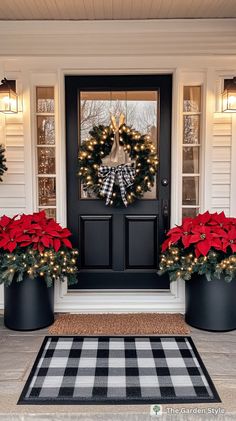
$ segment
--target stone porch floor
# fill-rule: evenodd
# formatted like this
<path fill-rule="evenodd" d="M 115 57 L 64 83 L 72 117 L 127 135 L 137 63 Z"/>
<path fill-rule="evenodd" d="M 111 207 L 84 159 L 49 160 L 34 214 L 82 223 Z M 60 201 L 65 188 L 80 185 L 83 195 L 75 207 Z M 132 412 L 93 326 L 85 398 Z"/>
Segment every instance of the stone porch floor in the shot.
<path fill-rule="evenodd" d="M 123 421 L 143 421 L 156 419 L 149 416 L 150 405 L 122 405 L 112 406 L 80 405 L 66 406 L 62 405 L 56 406 L 42 406 L 28 405 L 17 406 L 16 403 L 24 385 L 43 339 L 48 333 L 46 329 L 35 332 L 17 332 L 8 330 L 4 327 L 2 314 L 0 314 L 0 421 L 28 421 L 33 420 L 37 421 L 82 420 L 91 421 L 95 420 L 104 421 L 112 420 Z M 163 412 L 168 407 L 180 409 L 184 407 L 188 409 L 199 408 L 219 408 L 225 410 L 224 414 L 213 416 L 208 414 L 176 415 L 165 414 L 158 419 L 166 420 L 208 420 L 212 419 L 219 420 L 236 420 L 236 331 L 227 333 L 210 333 L 191 328 L 191 335 L 223 402 L 218 404 L 163 405 Z"/>

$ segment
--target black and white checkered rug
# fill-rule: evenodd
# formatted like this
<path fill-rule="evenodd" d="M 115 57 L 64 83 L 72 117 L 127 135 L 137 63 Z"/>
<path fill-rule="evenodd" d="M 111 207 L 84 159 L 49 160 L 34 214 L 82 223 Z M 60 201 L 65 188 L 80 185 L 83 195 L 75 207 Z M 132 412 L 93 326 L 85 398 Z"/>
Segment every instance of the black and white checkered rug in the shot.
<path fill-rule="evenodd" d="M 219 402 L 221 401 L 192 341 L 189 337 L 79 337 L 61 337 L 51 336 L 45 338 L 20 398 L 18 404 L 92 404 L 171 403 Z"/>

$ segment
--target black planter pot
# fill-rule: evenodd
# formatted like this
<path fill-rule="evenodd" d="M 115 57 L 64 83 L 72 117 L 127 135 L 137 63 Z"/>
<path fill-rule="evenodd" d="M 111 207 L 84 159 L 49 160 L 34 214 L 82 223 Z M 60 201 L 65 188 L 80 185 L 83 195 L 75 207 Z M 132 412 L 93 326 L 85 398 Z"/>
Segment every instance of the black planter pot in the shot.
<path fill-rule="evenodd" d="M 210 331 L 228 331 L 236 329 L 236 279 L 233 279 L 229 284 L 223 279 L 215 279 L 209 282 L 204 275 L 200 275 L 194 274 L 191 280 L 185 282 L 186 300 L 186 309 L 185 320 L 190 325 L 197 328 Z"/>
<path fill-rule="evenodd" d="M 4 320 L 5 326 L 9 328 L 9 329 L 22 331 L 35 330 L 46 327 L 52 324 L 54 320 L 54 288 L 52 287 L 48 288 L 44 279 L 39 277 L 33 279 L 27 276 L 25 276 L 22 282 L 16 282 L 14 278 L 12 284 L 4 287 Z"/>

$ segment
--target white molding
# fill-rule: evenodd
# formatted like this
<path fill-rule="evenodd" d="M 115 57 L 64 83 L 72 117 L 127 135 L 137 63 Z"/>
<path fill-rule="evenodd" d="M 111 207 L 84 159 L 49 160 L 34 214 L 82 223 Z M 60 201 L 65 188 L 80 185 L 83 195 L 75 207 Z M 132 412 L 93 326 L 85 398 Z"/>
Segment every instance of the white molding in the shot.
<path fill-rule="evenodd" d="M 124 30 L 129 33 L 136 33 L 141 31 L 147 33 L 157 33 L 167 32 L 176 33 L 176 32 L 189 34 L 198 32 L 202 32 L 218 34 L 227 33 L 231 34 L 236 31 L 235 26 L 236 18 L 229 18 L 225 19 L 154 19 L 150 20 L 146 19 L 142 20 L 113 20 L 81 21 L 57 20 L 11 21 L 1 21 L 0 34 L 16 34 L 20 33 L 28 35 L 34 33 L 39 35 L 43 33 L 47 35 L 67 33 L 71 35 L 80 34 L 87 32 L 91 34 L 99 32 L 108 33 L 108 34 L 113 33 L 120 32 Z"/>
<path fill-rule="evenodd" d="M 55 289 L 55 305 L 56 311 L 86 312 L 97 311 L 115 312 L 134 311 L 145 311 L 184 312 L 184 284 L 181 282 L 171 283 L 170 290 L 148 292 L 134 291 L 130 292 L 124 291 L 77 291 L 68 291 L 66 283 L 57 285 Z M 58 158 L 61 166 L 61 170 L 58 174 L 58 182 L 60 185 L 60 191 L 57 191 L 58 207 L 58 215 L 60 215 L 60 222 L 66 226 L 66 189 L 65 178 L 66 170 L 65 147 L 66 143 L 65 130 L 65 112 L 64 89 L 64 76 L 70 74 L 85 74 L 80 70 L 69 70 L 63 69 L 58 76 L 58 98 L 60 99 L 58 124 L 58 140 L 57 144 L 58 154 Z M 178 101 L 179 72 L 169 70 L 169 73 L 173 73 L 173 92 L 172 133 L 174 133 L 172 145 L 172 153 L 176 154 L 179 153 L 179 143 L 181 140 L 181 132 L 177 136 L 178 128 L 178 111 L 180 105 Z M 171 202 L 171 224 L 173 225 L 179 218 L 179 196 L 175 189 L 172 189 L 173 195 Z M 181 170 L 176 165 L 178 160 L 172 160 L 172 181 L 176 187 L 180 184 L 176 182 L 176 171 Z M 90 69 L 89 74 L 103 74 L 103 69 L 96 70 Z M 116 74 L 120 72 L 120 69 L 115 69 L 108 74 Z M 126 74 L 133 74 L 133 69 L 126 69 Z M 152 69 L 145 69 L 146 74 L 154 73 Z M 155 73 L 161 73 L 158 69 Z"/>
<path fill-rule="evenodd" d="M 182 94 L 181 73 L 181 69 L 176 69 L 173 74 L 172 97 L 172 129 L 171 152 L 171 218 L 170 223 L 171 227 L 177 224 L 181 223 L 182 216 L 181 215 L 182 182 L 182 123 L 181 119 L 176 117 L 182 115 Z"/>
<path fill-rule="evenodd" d="M 31 96 L 30 75 L 30 71 L 26 72 L 22 75 L 23 91 L 24 92 L 23 99 L 23 117 L 24 139 L 24 144 L 25 166 L 25 183 L 26 205 L 26 212 L 31 213 L 34 209 L 34 173 L 33 148 L 34 144 L 32 141 L 32 105 Z"/>
<path fill-rule="evenodd" d="M 231 143 L 230 147 L 231 151 L 230 168 L 230 197 L 229 210 L 230 216 L 236 217 L 236 113 L 227 114 L 227 117 L 231 116 Z M 216 100 L 216 104 L 215 108 L 216 112 L 221 112 L 221 94 L 223 91 L 223 85 L 224 79 L 229 79 L 233 78 L 236 74 L 236 64 L 229 69 L 225 68 L 217 70 L 215 78 L 216 90 L 215 94 Z"/>
<path fill-rule="evenodd" d="M 67 195 L 66 182 L 66 139 L 65 116 L 65 96 L 64 81 L 65 73 L 59 70 L 57 77 L 57 83 L 55 91 L 55 98 L 58 102 L 55 109 L 56 113 L 55 115 L 56 125 L 56 141 L 57 171 L 57 219 L 63 226 L 67 226 L 67 212 L 66 199 Z M 60 171 L 57 170 L 60 168 Z"/>
<path fill-rule="evenodd" d="M 182 220 L 182 208 L 199 208 L 201 212 L 204 207 L 204 193 L 206 188 L 204 175 L 205 171 L 207 165 L 204 158 L 205 156 L 205 138 L 204 127 L 205 123 L 206 101 L 206 81 L 205 83 L 206 75 L 206 71 L 197 71 L 185 70 L 180 73 L 179 92 L 179 108 L 178 113 L 179 117 L 178 121 L 180 141 L 179 142 L 179 151 L 177 157 L 179 164 L 179 172 L 176 173 L 179 175 L 179 218 L 179 222 L 183 221 Z M 198 114 L 200 117 L 200 172 L 193 175 L 199 175 L 199 205 L 194 206 L 182 205 L 182 184 L 183 176 L 182 171 L 183 157 L 182 153 L 183 147 L 183 92 L 184 86 L 201 86 L 201 110 Z"/>
<path fill-rule="evenodd" d="M 12 55 L 12 57 L 0 56 L 0 63 L 4 63 L 4 67 L 12 71 L 16 67 L 21 70 L 22 74 L 29 71 L 35 74 L 54 73 L 60 72 L 64 69 L 70 72 L 76 74 L 78 68 L 82 74 L 88 75 L 95 71 L 103 71 L 103 74 L 109 74 L 111 70 L 121 74 L 125 72 L 126 68 L 131 69 L 133 74 L 153 73 L 157 72 L 161 74 L 167 73 L 176 69 L 189 72 L 204 71 L 208 68 L 215 68 L 218 74 L 225 74 L 230 75 L 235 73 L 236 59 L 236 55 L 213 55 L 209 48 L 209 53 L 207 57 L 202 57 L 193 53 L 190 60 L 189 56 L 181 55 L 176 56 L 170 55 L 160 57 L 156 55 L 155 50 L 150 55 L 145 55 L 145 59 L 139 58 L 146 46 L 144 44 L 140 45 L 139 54 L 129 54 L 129 56 L 119 56 L 111 54 L 109 57 L 103 52 L 98 56 L 91 55 L 81 58 L 78 53 L 70 57 L 66 56 L 55 57 L 57 56 L 43 57 L 44 56 L 37 57 L 33 55 L 26 57 L 27 56 Z"/>
<path fill-rule="evenodd" d="M 1 311 L 4 307 L 4 286 L 2 285 L 0 285 L 0 309 Z"/>
<path fill-rule="evenodd" d="M 6 145 L 5 132 L 5 114 L 0 113 L 0 144 Z M 0 285 L 0 309 L 3 308 L 4 298 L 4 289 L 3 285 Z"/>
<path fill-rule="evenodd" d="M 37 132 L 36 109 L 36 86 L 53 86 L 54 90 L 57 82 L 57 76 L 56 72 L 48 72 L 46 71 L 42 73 L 31 72 L 30 76 L 28 80 L 28 87 L 30 90 L 30 98 L 31 110 L 30 114 L 31 126 L 31 160 L 31 180 L 33 188 L 32 195 L 32 206 L 35 212 L 38 208 L 38 189 L 37 180 L 38 182 L 37 173 L 37 154 L 36 150 L 37 142 Z M 57 127 L 55 123 L 55 144 L 57 147 Z M 57 163 L 57 154 L 56 156 L 56 170 L 60 167 Z M 56 121 L 56 116 L 57 108 L 55 111 L 55 119 Z M 57 98 L 55 98 L 55 103 L 57 102 Z M 56 178 L 57 180 L 57 170 L 56 172 Z M 56 185 L 59 183 L 56 180 Z"/>
<path fill-rule="evenodd" d="M 172 313 L 179 312 L 184 313 L 185 308 L 183 298 L 184 285 L 182 283 L 177 289 L 176 294 L 172 293 L 169 291 L 148 292 L 128 291 L 123 292 L 117 291 L 111 292 L 102 291 L 84 292 L 65 292 L 64 284 L 57 284 L 55 291 L 55 312 L 80 312 L 78 313 L 108 312 L 114 313 L 119 312 L 168 312 Z"/>
<path fill-rule="evenodd" d="M 209 19 L 201 20 L 182 19 L 178 20 L 103 21 L 85 21 L 81 22 L 65 21 L 13 21 L 1 22 L 0 33 L 2 42 L 0 55 L 6 57 L 13 56 L 46 56 L 50 57 L 65 56 L 92 56 L 97 57 L 101 55 L 110 56 L 145 56 L 149 55 L 158 56 L 181 55 L 185 56 L 200 55 L 208 56 L 208 54 L 235 55 L 236 45 L 236 19 Z"/>
<path fill-rule="evenodd" d="M 236 216 L 236 113 L 232 113 L 232 126 L 231 147 L 231 179 L 230 198 L 230 215 L 234 217 Z"/>
<path fill-rule="evenodd" d="M 216 95 L 215 89 L 216 81 L 216 75 L 214 69 L 209 68 L 207 71 L 205 84 L 204 89 L 203 114 L 203 127 L 202 131 L 203 143 L 202 153 L 201 157 L 202 161 L 202 184 L 204 187 L 202 191 L 202 202 L 201 211 L 211 210 L 212 204 L 212 157 L 213 149 L 212 151 L 213 137 L 213 116 L 215 111 Z"/>

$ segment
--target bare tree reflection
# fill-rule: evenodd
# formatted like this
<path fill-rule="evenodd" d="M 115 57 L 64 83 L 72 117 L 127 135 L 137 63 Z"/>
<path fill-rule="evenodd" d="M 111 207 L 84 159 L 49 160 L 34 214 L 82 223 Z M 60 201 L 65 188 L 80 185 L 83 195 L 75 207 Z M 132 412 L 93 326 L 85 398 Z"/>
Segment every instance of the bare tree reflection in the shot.
<path fill-rule="evenodd" d="M 156 104 L 155 102 L 149 103 L 145 101 L 129 101 L 129 102 L 120 100 L 112 101 L 90 100 L 86 99 L 81 101 L 80 106 L 80 134 L 82 143 L 89 136 L 89 132 L 94 125 L 110 125 L 110 115 L 120 115 L 122 112 L 125 116 L 126 123 L 142 133 L 148 134 L 152 136 L 154 142 L 156 142 L 156 135 L 157 117 Z"/>

